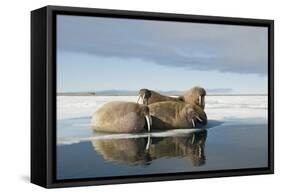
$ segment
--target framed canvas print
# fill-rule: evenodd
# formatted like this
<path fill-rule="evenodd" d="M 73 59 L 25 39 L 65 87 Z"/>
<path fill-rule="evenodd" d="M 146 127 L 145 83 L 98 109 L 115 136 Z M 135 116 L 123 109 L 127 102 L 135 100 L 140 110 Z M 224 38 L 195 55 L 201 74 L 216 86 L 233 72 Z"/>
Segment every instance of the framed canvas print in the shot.
<path fill-rule="evenodd" d="M 273 20 L 268 20 L 174 14 L 50 6 L 31 11 L 31 182 L 47 188 L 154 181 L 217 177 L 245 175 L 273 174 L 273 112 Z"/>

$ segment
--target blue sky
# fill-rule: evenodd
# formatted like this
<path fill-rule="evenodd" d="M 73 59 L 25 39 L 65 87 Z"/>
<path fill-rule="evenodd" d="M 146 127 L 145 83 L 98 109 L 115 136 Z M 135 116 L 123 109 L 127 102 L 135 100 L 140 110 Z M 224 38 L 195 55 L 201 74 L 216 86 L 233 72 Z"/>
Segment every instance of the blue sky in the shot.
<path fill-rule="evenodd" d="M 138 90 L 142 88 L 148 88 L 156 90 L 186 90 L 195 85 L 199 85 L 212 91 L 216 91 L 232 93 L 267 93 L 267 28 L 263 27 L 206 24 L 175 22 L 140 20 L 106 18 L 79 16 L 67 16 L 59 15 L 57 19 L 57 83 L 59 92 L 76 92 L 110 90 Z"/>

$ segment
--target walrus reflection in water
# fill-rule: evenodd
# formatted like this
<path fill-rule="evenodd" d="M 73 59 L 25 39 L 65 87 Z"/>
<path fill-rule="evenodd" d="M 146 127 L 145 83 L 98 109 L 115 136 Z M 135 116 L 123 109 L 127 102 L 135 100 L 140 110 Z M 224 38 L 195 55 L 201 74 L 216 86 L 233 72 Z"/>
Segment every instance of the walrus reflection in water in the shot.
<path fill-rule="evenodd" d="M 186 92 L 182 95 L 178 97 L 172 97 L 163 95 L 155 91 L 147 89 L 141 89 L 139 92 L 139 97 L 137 102 L 139 102 L 140 98 L 141 100 L 142 98 L 143 104 L 149 105 L 154 103 L 166 101 L 183 102 L 190 104 L 192 104 L 197 105 L 203 109 L 204 109 L 205 105 L 205 101 L 206 91 L 205 89 L 201 87 L 195 86 Z"/>
<path fill-rule="evenodd" d="M 149 107 L 150 115 L 152 119 L 152 128 L 155 129 L 163 130 L 170 129 L 180 129 L 189 128 L 202 127 L 202 126 L 207 124 L 207 117 L 204 111 L 199 106 L 191 104 L 187 104 L 182 102 L 166 101 L 162 102 L 160 102 L 151 104 L 147 107 Z"/>
<path fill-rule="evenodd" d="M 144 138 L 133 138 L 129 139 L 94 139 L 92 140 L 92 144 L 95 150 L 107 161 L 124 162 L 131 165 L 141 164 L 145 164 L 146 162 L 150 160 L 148 155 L 146 151 L 147 140 Z"/>
<path fill-rule="evenodd" d="M 187 160 L 191 162 L 193 166 L 200 166 L 205 164 L 205 152 L 204 154 L 205 142 L 207 137 L 207 133 L 206 129 L 201 131 L 187 134 L 181 134 L 180 136 L 166 137 L 151 137 L 150 144 L 147 150 L 147 146 L 148 138 L 137 138 L 115 139 L 93 139 L 92 142 L 93 148 L 107 161 L 120 163 L 124 163 L 130 165 L 148 165 L 154 160 L 161 158 L 167 158 L 180 157 Z"/>

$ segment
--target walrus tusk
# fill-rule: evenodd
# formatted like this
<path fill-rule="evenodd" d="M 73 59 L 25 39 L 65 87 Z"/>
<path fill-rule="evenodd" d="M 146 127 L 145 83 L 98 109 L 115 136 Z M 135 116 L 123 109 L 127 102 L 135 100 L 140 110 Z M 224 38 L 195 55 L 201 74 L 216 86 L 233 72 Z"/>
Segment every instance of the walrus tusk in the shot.
<path fill-rule="evenodd" d="M 203 122 L 203 120 L 198 116 L 194 116 L 201 122 Z"/>
<path fill-rule="evenodd" d="M 199 104 L 201 107 L 202 103 L 201 94 L 199 97 Z"/>
<path fill-rule="evenodd" d="M 150 126 L 152 126 L 152 118 L 153 117 L 149 116 Z"/>
<path fill-rule="evenodd" d="M 144 104 L 144 97 L 141 95 L 139 95 L 137 102 L 138 104 L 140 99 L 142 100 L 142 102 L 141 104 Z"/>
<path fill-rule="evenodd" d="M 193 127 L 194 128 L 195 128 L 195 124 L 193 119 L 191 119 Z"/>
<path fill-rule="evenodd" d="M 139 95 L 138 97 L 137 104 L 139 102 L 141 95 Z"/>
<path fill-rule="evenodd" d="M 145 100 L 143 99 L 145 99 L 144 96 L 144 95 L 141 96 L 142 100 L 142 104 L 145 104 Z"/>
<path fill-rule="evenodd" d="M 151 127 L 149 116 L 147 114 L 145 117 L 147 122 L 148 130 L 149 133 L 150 131 L 150 125 Z"/>

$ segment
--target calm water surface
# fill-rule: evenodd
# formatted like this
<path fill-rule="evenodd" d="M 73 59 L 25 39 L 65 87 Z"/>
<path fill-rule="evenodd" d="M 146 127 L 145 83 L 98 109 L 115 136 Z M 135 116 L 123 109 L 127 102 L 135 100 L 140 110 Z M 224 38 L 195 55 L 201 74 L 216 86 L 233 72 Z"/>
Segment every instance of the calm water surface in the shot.
<path fill-rule="evenodd" d="M 57 146 L 57 179 L 87 178 L 113 176 L 150 174 L 215 170 L 222 169 L 235 169 L 265 167 L 267 166 L 267 125 L 260 122 L 252 122 L 257 124 L 231 122 L 227 123 L 211 120 L 205 129 L 189 130 L 174 130 L 163 132 L 149 134 L 145 133 L 141 134 L 111 134 L 93 133 L 89 126 L 90 117 L 72 119 L 64 119 L 58 121 Z"/>

